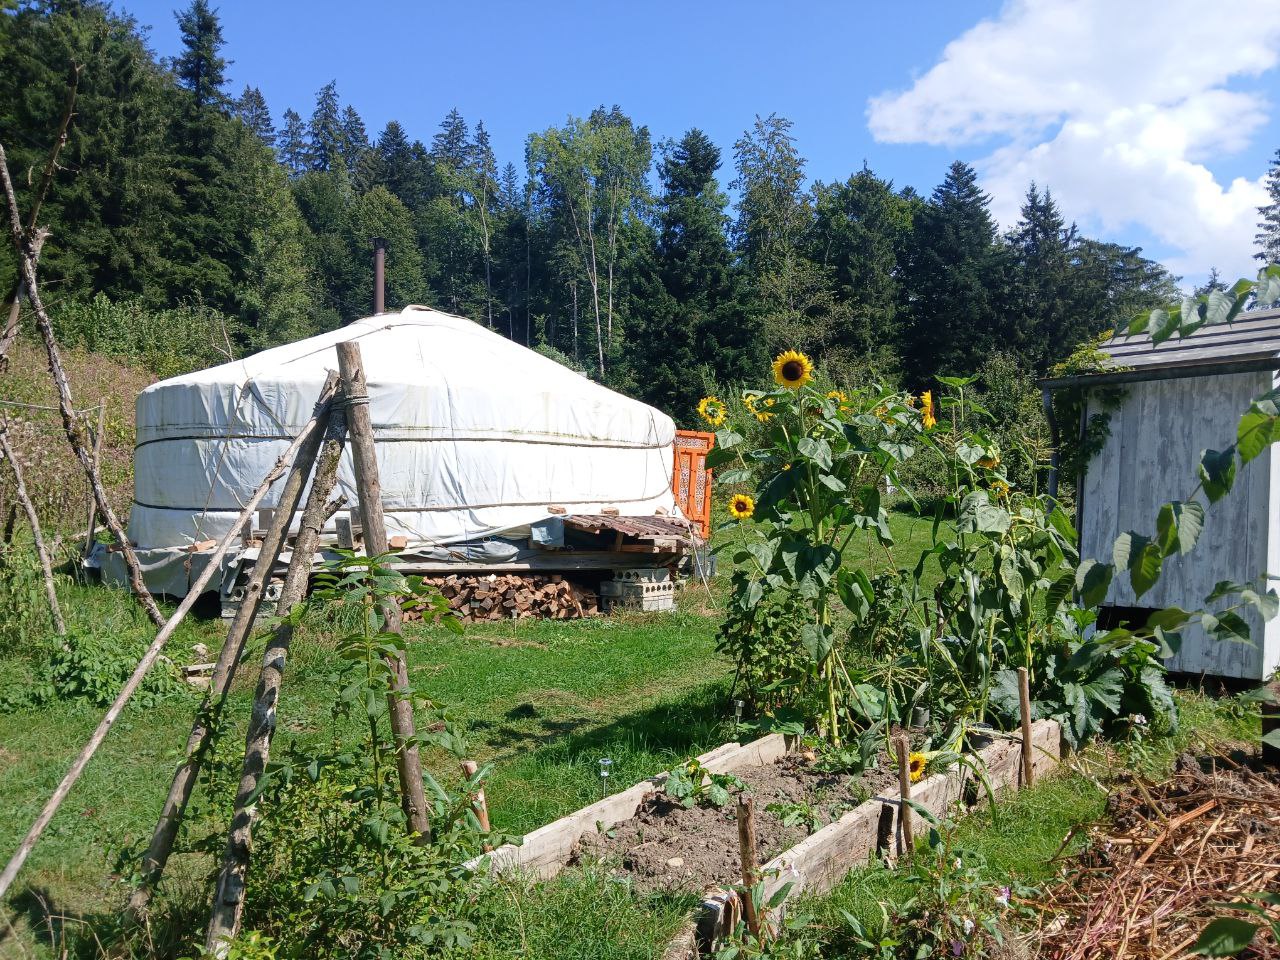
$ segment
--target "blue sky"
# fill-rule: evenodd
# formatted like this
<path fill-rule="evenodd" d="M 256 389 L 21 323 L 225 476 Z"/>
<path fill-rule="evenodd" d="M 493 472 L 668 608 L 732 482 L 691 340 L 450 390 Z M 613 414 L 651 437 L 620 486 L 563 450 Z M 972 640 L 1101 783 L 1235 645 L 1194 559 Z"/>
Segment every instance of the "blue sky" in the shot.
<path fill-rule="evenodd" d="M 573 2 L 369 3 L 360 7 L 332 2 L 215 0 L 223 21 L 233 89 L 258 85 L 277 119 L 287 106 L 309 115 L 317 88 L 332 79 L 375 134 L 392 117 L 426 141 L 450 107 L 488 126 L 500 161 L 522 165 L 525 136 L 601 105 L 618 104 L 658 140 L 699 125 L 723 148 L 722 180 L 731 180 L 731 145 L 758 113 L 788 116 L 812 179 L 842 179 L 866 162 L 881 175 L 929 192 L 953 158 L 974 162 L 1006 225 L 1032 176 L 1053 188 L 1066 213 L 1092 234 L 1140 245 L 1194 282 L 1213 264 L 1232 277 L 1251 270 L 1253 209 L 1263 198 L 1260 179 L 1280 142 L 1280 4 L 1269 0 L 1221 0 L 1208 21 L 1198 0 L 1128 0 L 1118 7 L 1103 0 L 1044 0 L 884 3 L 662 3 Z M 151 44 L 162 57 L 176 52 L 175 0 L 128 0 L 119 4 L 150 29 Z"/>

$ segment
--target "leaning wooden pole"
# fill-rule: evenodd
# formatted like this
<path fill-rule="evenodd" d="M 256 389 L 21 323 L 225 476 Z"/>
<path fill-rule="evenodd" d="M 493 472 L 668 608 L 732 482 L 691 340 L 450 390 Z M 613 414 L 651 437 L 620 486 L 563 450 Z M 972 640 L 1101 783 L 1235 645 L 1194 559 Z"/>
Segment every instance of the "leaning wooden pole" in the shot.
<path fill-rule="evenodd" d="M 1034 782 L 1034 766 L 1032 716 L 1029 682 L 1029 673 L 1027 667 L 1018 667 L 1017 671 L 1020 706 L 1021 736 L 1021 787 L 1031 787 Z"/>
<path fill-rule="evenodd" d="M 348 341 L 337 344 L 339 366 L 346 403 L 356 487 L 358 495 L 366 554 L 371 557 L 388 553 L 388 546 L 367 390 L 359 343 Z M 406 693 L 409 685 L 406 659 L 398 653 L 385 659 L 394 672 L 388 692 L 390 721 L 397 748 L 397 765 L 402 801 L 410 832 L 425 843 L 431 836 L 418 749 L 415 734 L 412 704 Z M 397 633 L 401 631 L 401 612 L 398 602 L 390 600 L 383 604 L 383 631 Z"/>
<path fill-rule="evenodd" d="M 25 229 L 21 222 L 15 191 L 9 174 L 4 147 L 0 144 L 0 183 L 3 187 L 12 229 L 12 237 L 18 254 L 20 275 L 36 318 L 36 325 L 46 350 L 51 375 L 57 390 L 63 427 L 73 452 L 86 474 L 100 513 L 120 548 L 128 571 L 131 589 L 153 623 L 161 628 L 167 621 L 146 586 L 139 561 L 125 530 L 109 501 L 95 461 L 85 441 L 84 432 L 73 407 L 70 385 L 55 337 L 52 324 L 41 298 L 36 270 L 37 252 L 42 239 L 38 229 Z"/>
<path fill-rule="evenodd" d="M 239 516 L 215 548 L 206 565 L 174 613 L 164 624 L 53 794 L 45 805 L 0 876 L 0 899 L 2 899 L 41 835 L 97 750 L 121 712 L 159 656 L 164 646 L 203 592 L 233 541 L 238 539 L 240 529 L 244 522 L 252 517 L 262 500 L 315 428 L 314 419 L 288 447 L 244 506 Z"/>
<path fill-rule="evenodd" d="M 231 823 L 215 890 L 204 950 L 218 958 L 226 955 L 228 943 L 238 934 L 243 914 L 246 880 L 252 849 L 252 830 L 256 812 L 255 793 L 269 761 L 271 744 L 276 725 L 276 712 L 288 651 L 294 635 L 294 624 L 286 619 L 275 627 L 264 652 L 246 739 L 245 755 Z M 284 616 L 303 600 L 324 524 L 333 510 L 328 499 L 335 483 L 346 434 L 346 417 L 342 406 L 334 405 L 279 600 L 279 611 Z"/>
<path fill-rule="evenodd" d="M 0 417 L 0 453 L 8 462 L 14 477 L 16 496 L 26 514 L 41 567 L 45 591 L 55 632 L 60 636 L 66 636 L 66 628 L 57 596 L 51 561 L 44 539 L 38 516 L 26 488 L 22 468 L 8 439 L 7 425 L 4 419 Z"/>
<path fill-rule="evenodd" d="M 899 818 L 902 846 L 901 855 L 904 860 L 910 858 L 914 851 L 914 829 L 911 805 L 911 795 L 912 791 L 909 762 L 910 744 L 906 735 L 901 735 L 895 739 L 895 745 L 900 797 Z"/>
<path fill-rule="evenodd" d="M 152 890 L 162 874 L 170 855 L 208 743 L 261 605 L 267 581 L 279 558 L 329 422 L 333 393 L 338 377 L 332 373 L 323 387 L 312 418 L 302 431 L 303 442 L 299 446 L 287 479 L 280 491 L 272 521 L 265 534 L 245 589 L 245 594 L 229 626 L 226 640 L 219 653 L 204 698 L 196 714 L 186 748 L 185 759 L 175 771 L 168 794 L 142 862 L 142 881 L 130 896 L 129 909 L 136 915 L 145 910 Z"/>

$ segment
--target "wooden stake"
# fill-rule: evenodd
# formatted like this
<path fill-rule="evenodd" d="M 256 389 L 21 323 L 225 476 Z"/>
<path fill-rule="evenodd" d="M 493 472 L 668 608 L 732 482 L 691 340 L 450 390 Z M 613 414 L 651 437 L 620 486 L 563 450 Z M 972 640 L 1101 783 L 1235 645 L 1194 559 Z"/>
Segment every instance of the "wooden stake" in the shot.
<path fill-rule="evenodd" d="M 897 757 L 900 797 L 899 820 L 902 838 L 902 858 L 909 859 L 914 849 L 914 827 L 912 818 L 911 797 L 911 785 L 909 761 L 909 742 L 907 736 L 903 735 L 896 738 L 895 745 Z"/>
<path fill-rule="evenodd" d="M 347 410 L 355 478 L 366 556 L 373 557 L 385 554 L 388 548 L 366 381 L 358 342 L 346 341 L 336 345 Z M 409 687 L 407 665 L 401 653 L 386 658 L 394 673 L 388 691 L 390 722 L 397 747 L 397 766 L 403 805 L 410 832 L 418 835 L 420 844 L 429 841 L 430 831 L 418 749 L 416 742 L 412 703 L 406 693 Z M 383 631 L 401 633 L 402 619 L 399 603 L 393 599 L 383 604 Z"/>
<path fill-rule="evenodd" d="M 491 828 L 487 805 L 487 801 L 483 787 L 478 787 L 471 796 L 472 800 L 472 809 L 475 814 L 483 832 L 487 834 L 491 832 Z M 461 763 L 462 774 L 469 780 L 474 778 L 479 769 L 477 762 L 470 760 L 466 760 Z M 483 847 L 487 851 L 492 849 L 491 845 L 486 842 Z"/>
<path fill-rule="evenodd" d="M 244 596 L 229 626 L 226 640 L 219 653 L 203 701 L 197 710 L 186 748 L 185 759 L 175 771 L 168 794 L 142 862 L 142 883 L 131 893 L 129 909 L 136 916 L 145 911 L 152 890 L 165 869 L 196 780 L 203 755 L 261 605 L 265 584 L 275 565 L 287 537 L 288 529 L 311 473 L 322 438 L 329 423 L 331 400 L 338 377 L 332 373 L 322 388 L 312 419 L 304 426 L 289 475 L 279 494 L 280 508 L 276 512 L 249 577 Z M 229 536 L 238 536 L 238 525 Z"/>
<path fill-rule="evenodd" d="M 257 810 L 251 801 L 269 761 L 270 750 L 276 725 L 276 712 L 288 651 L 295 632 L 291 622 L 283 621 L 276 626 L 264 652 L 246 738 L 245 757 L 221 868 L 216 884 L 205 948 L 217 958 L 226 955 L 228 943 L 238 935 L 243 913 L 246 879 L 252 853 L 252 830 Z M 285 615 L 302 601 L 308 585 L 312 562 L 319 546 L 321 532 L 333 508 L 328 499 L 334 485 L 346 435 L 346 417 L 343 407 L 336 404 L 330 415 L 328 427 L 282 589 L 278 609 Z"/>
<path fill-rule="evenodd" d="M 737 821 L 740 849 L 740 859 L 744 912 L 749 932 L 757 943 L 762 943 L 762 919 L 759 912 L 759 905 L 755 903 L 754 889 L 759 879 L 759 868 L 757 850 L 757 834 L 754 813 L 754 801 L 752 797 L 739 795 L 737 802 Z"/>
<path fill-rule="evenodd" d="M 1029 673 L 1026 667 L 1017 668 L 1020 705 L 1022 742 L 1021 746 L 1022 768 L 1021 787 L 1029 787 L 1033 785 L 1034 777 L 1034 758 L 1033 754 L 1031 704 L 1029 686 Z"/>
<path fill-rule="evenodd" d="M 235 537 L 241 522 L 253 512 L 315 426 L 314 419 L 288 447 L 243 508 L 240 517 L 218 544 L 205 567 L 173 614 L 163 625 L 111 706 L 42 810 L 0 876 L 0 900 L 4 896 L 41 835 L 100 745 L 128 701 L 136 691 L 174 632 L 194 605 L 209 582 Z M 4 158 L 0 158 L 1 171 Z"/>
<path fill-rule="evenodd" d="M 86 559 L 91 553 L 96 535 L 97 504 L 91 487 L 88 493 L 88 523 L 83 555 Z M 101 470 L 101 456 L 105 423 L 105 410 L 106 402 L 103 398 L 99 404 L 97 427 L 94 435 L 93 456 L 95 468 Z"/>
<path fill-rule="evenodd" d="M 42 572 L 44 587 L 55 632 L 61 637 L 65 637 L 66 629 L 56 592 L 55 584 L 50 557 L 45 544 L 40 523 L 33 503 L 28 495 L 21 466 L 8 440 L 6 419 L 0 417 L 0 452 L 9 464 L 14 477 L 16 496 L 27 516 Z"/>

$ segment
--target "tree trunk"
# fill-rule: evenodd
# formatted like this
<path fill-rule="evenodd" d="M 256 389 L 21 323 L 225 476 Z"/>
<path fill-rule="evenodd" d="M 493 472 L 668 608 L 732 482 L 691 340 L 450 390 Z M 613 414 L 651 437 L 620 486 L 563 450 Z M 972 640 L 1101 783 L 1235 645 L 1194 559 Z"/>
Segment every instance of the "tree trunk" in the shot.
<path fill-rule="evenodd" d="M 367 389 L 359 344 L 353 340 L 337 344 L 339 367 L 348 408 L 348 423 L 366 554 L 372 558 L 388 553 L 388 545 Z M 394 674 L 387 694 L 390 722 L 396 745 L 397 766 L 403 807 L 411 833 L 417 834 L 419 843 L 429 843 L 430 831 L 419 753 L 416 741 L 412 703 L 406 694 L 409 687 L 407 667 L 402 653 L 385 656 Z M 400 606 L 394 598 L 383 603 L 383 632 L 400 633 L 402 628 Z"/>
<path fill-rule="evenodd" d="M 226 955 L 228 942 L 237 936 L 242 921 L 246 879 L 252 851 L 252 831 L 257 805 L 251 802 L 267 766 L 276 722 L 276 712 L 288 652 L 294 633 L 294 625 L 286 620 L 276 626 L 264 652 L 247 734 L 244 760 L 234 810 L 215 891 L 204 949 L 218 958 Z M 281 592 L 278 611 L 284 617 L 303 600 L 324 524 L 332 511 L 328 499 L 334 485 L 346 435 L 346 412 L 339 406 L 334 406 Z"/>

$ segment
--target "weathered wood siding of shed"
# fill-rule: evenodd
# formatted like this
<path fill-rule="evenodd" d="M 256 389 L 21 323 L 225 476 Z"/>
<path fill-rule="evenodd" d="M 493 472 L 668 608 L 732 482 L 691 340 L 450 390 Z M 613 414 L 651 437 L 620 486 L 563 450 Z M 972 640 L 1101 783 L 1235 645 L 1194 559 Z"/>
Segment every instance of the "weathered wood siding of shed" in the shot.
<path fill-rule="evenodd" d="M 1111 562 L 1114 539 L 1124 531 L 1153 535 L 1157 513 L 1164 503 L 1186 497 L 1196 485 L 1201 450 L 1223 448 L 1234 440 L 1237 423 L 1253 398 L 1272 388 L 1272 372 L 1246 373 L 1130 383 L 1121 407 L 1111 415 L 1109 440 L 1089 465 L 1083 487 L 1081 526 L 1082 556 Z M 1249 581 L 1270 570 L 1280 571 L 1280 539 L 1276 533 L 1280 496 L 1271 481 L 1280 465 L 1275 449 L 1239 470 L 1233 492 L 1209 508 L 1204 533 L 1191 555 L 1169 557 L 1158 584 L 1140 598 L 1134 596 L 1126 571 L 1118 571 L 1105 603 L 1122 606 L 1198 608 L 1220 580 Z M 1260 680 L 1280 663 L 1280 627 L 1274 623 L 1265 635 L 1260 618 L 1251 609 L 1247 615 L 1256 642 L 1252 645 L 1212 641 L 1197 626 L 1184 629 L 1181 652 L 1167 663 L 1171 670 Z"/>

